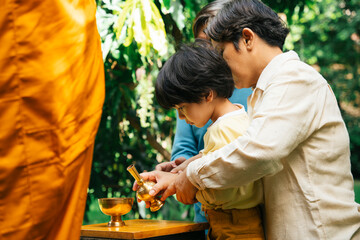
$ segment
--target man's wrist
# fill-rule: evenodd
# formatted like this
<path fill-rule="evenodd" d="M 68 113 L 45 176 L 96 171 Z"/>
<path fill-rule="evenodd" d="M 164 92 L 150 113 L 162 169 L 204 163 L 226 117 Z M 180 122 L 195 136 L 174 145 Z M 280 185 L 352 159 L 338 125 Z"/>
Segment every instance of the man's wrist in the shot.
<path fill-rule="evenodd" d="M 202 183 L 200 178 L 196 169 L 196 165 L 194 160 L 193 162 L 189 163 L 189 164 L 185 170 L 186 170 L 186 176 L 187 178 L 190 182 L 193 185 L 199 190 L 204 190 L 205 188 L 205 187 Z"/>

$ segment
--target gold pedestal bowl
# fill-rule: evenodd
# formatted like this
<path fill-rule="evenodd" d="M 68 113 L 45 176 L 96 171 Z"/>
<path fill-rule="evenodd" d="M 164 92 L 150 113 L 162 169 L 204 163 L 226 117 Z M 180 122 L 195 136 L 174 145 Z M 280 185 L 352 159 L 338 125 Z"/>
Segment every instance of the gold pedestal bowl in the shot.
<path fill-rule="evenodd" d="M 100 198 L 98 200 L 100 208 L 101 211 L 105 214 L 111 216 L 111 220 L 108 222 L 108 226 L 111 227 L 115 227 L 124 226 L 125 222 L 121 219 L 121 216 L 127 214 L 132 209 L 133 201 L 134 203 L 134 198 Z"/>

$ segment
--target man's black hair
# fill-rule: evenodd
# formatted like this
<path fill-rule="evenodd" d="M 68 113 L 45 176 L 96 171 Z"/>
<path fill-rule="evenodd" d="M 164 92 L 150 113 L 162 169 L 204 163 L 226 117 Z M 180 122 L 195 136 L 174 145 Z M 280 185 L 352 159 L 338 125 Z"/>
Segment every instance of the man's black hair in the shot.
<path fill-rule="evenodd" d="M 278 46 L 282 51 L 286 37 L 289 32 L 289 30 L 286 25 L 278 15 L 269 7 L 260 1 L 258 0 L 234 0 L 225 4 L 223 7 L 209 24 L 205 30 L 205 33 L 212 39 L 217 42 L 233 42 L 236 49 L 240 49 L 238 43 L 242 35 L 243 28 L 249 28 L 268 44 L 271 46 Z"/>
<path fill-rule="evenodd" d="M 174 55 L 169 58 L 160 71 L 157 78 L 155 89 L 156 97 L 159 104 L 164 108 L 169 109 L 183 103 L 199 103 L 213 90 L 216 97 L 228 98 L 232 95 L 234 88 L 234 83 L 232 77 L 231 71 L 224 59 L 213 48 L 210 41 L 197 39 L 192 45 L 182 45 L 178 51 Z"/>

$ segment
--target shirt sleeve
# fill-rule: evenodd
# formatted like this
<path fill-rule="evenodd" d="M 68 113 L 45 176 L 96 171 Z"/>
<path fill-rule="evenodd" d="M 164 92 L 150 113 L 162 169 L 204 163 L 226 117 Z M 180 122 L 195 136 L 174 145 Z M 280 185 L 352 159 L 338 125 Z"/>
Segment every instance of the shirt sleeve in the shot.
<path fill-rule="evenodd" d="M 282 163 L 282 159 L 290 154 L 305 138 L 311 134 L 310 125 L 316 112 L 315 106 L 317 101 L 319 85 L 327 85 L 326 81 L 316 81 L 310 82 L 303 78 L 305 76 L 295 77 L 290 73 L 278 77 L 275 82 L 271 83 L 265 90 L 257 89 L 263 97 L 254 106 L 254 113 L 249 127 L 246 133 L 231 143 L 216 151 L 194 161 L 187 168 L 187 175 L 192 184 L 201 190 L 208 188 L 217 188 L 219 189 L 240 186 L 257 180 L 267 175 L 275 174 L 283 168 Z"/>

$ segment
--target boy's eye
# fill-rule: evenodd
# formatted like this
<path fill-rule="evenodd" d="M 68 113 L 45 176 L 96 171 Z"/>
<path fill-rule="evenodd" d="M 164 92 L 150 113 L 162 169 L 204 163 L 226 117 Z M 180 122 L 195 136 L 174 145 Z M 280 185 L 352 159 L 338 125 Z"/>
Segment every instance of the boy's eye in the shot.
<path fill-rule="evenodd" d="M 180 112 L 185 113 L 186 105 L 187 104 L 182 104 L 182 106 L 176 105 L 175 104 L 175 109 Z"/>
<path fill-rule="evenodd" d="M 178 105 L 177 110 L 183 113 L 185 113 L 185 105 L 181 106 L 179 106 Z"/>

